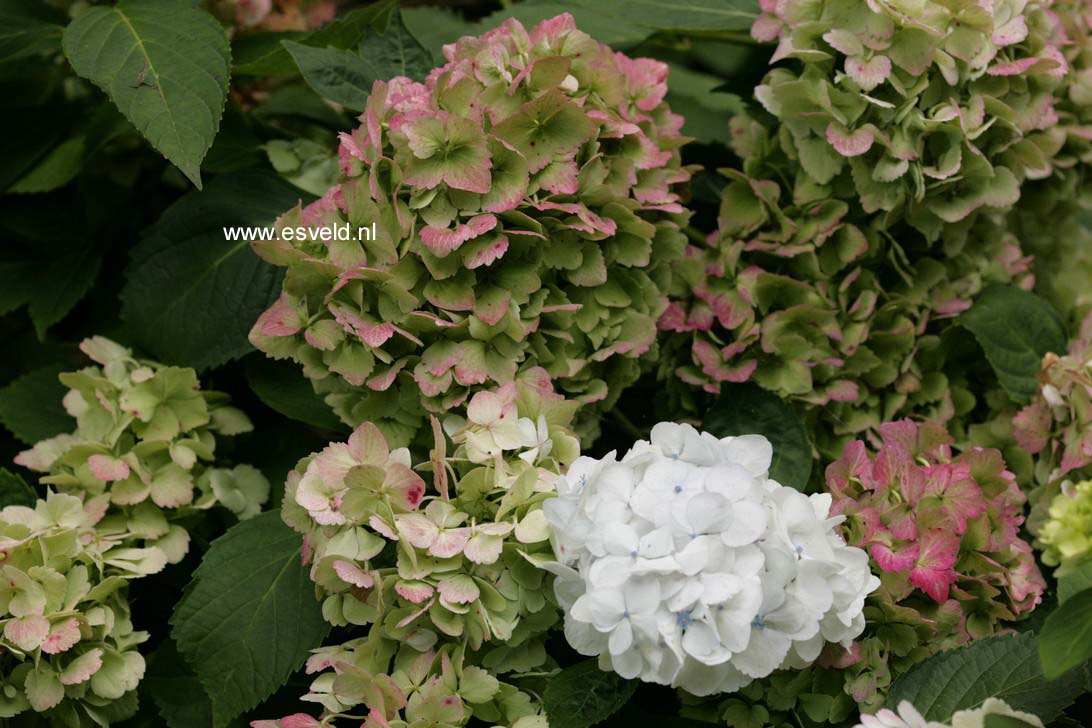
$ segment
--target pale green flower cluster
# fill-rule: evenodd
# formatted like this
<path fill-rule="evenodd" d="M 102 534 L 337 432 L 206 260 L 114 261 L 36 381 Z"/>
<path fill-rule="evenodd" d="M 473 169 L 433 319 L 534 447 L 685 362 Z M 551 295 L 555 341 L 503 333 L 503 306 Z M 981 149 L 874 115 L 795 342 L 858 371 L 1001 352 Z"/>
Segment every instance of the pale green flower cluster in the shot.
<path fill-rule="evenodd" d="M 55 725 L 74 726 L 106 725 L 126 718 L 137 709 L 135 690 L 144 673 L 145 661 L 135 647 L 147 639 L 147 633 L 133 630 L 126 593 L 126 580 L 160 571 L 167 562 L 162 549 L 131 547 L 138 534 L 102 526 L 106 502 L 96 498 L 84 503 L 75 496 L 51 493 L 33 507 L 7 506 L 0 515 L 0 720 L 34 712 L 46 715 Z"/>
<path fill-rule="evenodd" d="M 1062 492 L 1055 496 L 1049 505 L 1049 517 L 1039 530 L 1037 544 L 1043 549 L 1042 558 L 1045 564 L 1058 567 L 1064 571 L 1085 560 L 1092 554 L 1092 481 L 1083 481 L 1076 484 L 1067 483 L 1062 486 Z"/>
<path fill-rule="evenodd" d="M 202 391 L 195 370 L 136 359 L 130 350 L 100 336 L 83 341 L 80 349 L 98 365 L 59 375 L 69 390 L 63 400 L 66 411 L 77 421 L 76 431 L 41 441 L 17 456 L 15 462 L 31 470 L 44 473 L 41 482 L 109 510 L 99 528 L 135 534 L 147 544 L 161 549 L 170 563 L 180 561 L 187 551 L 189 538 L 185 528 L 176 522 L 182 517 L 221 504 L 243 519 L 256 515 L 269 495 L 269 483 L 257 469 L 245 464 L 230 469 L 213 467 L 217 436 L 230 436 L 254 429 L 242 410 L 229 406 L 226 394 Z"/>
<path fill-rule="evenodd" d="M 546 632 L 561 621 L 544 572 L 537 564 L 553 556 L 541 503 L 553 496 L 555 476 L 579 455 L 579 441 L 569 428 L 577 405 L 554 392 L 547 372 L 535 367 L 504 386 L 474 394 L 462 414 L 432 420 L 435 443 L 427 461 L 415 463 L 407 448 L 390 448 L 384 434 L 373 424 L 361 425 L 345 443 L 335 443 L 302 461 L 287 480 L 283 519 L 304 535 L 305 552 L 326 619 L 334 624 L 366 626 L 366 634 L 341 645 L 318 649 L 308 663 L 308 672 L 320 672 L 305 699 L 323 705 L 327 721 L 356 714 L 365 703 L 386 723 L 402 719 L 411 725 L 463 725 L 471 718 L 508 725 L 537 716 L 541 708 L 515 684 L 547 666 Z M 430 489 L 418 471 L 432 474 Z"/>

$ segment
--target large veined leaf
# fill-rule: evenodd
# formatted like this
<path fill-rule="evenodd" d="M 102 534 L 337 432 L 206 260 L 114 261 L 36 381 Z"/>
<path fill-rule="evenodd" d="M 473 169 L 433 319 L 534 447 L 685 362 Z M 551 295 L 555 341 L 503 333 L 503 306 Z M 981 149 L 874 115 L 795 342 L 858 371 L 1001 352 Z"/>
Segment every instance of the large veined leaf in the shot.
<path fill-rule="evenodd" d="M 162 360 L 201 369 L 219 365 L 253 350 L 247 337 L 254 320 L 278 297 L 283 273 L 255 256 L 246 239 L 227 239 L 225 228 L 269 227 L 278 216 L 307 195 L 276 176 L 259 172 L 216 176 L 204 190 L 191 192 L 170 207 L 132 253 L 132 261 L 126 272 L 127 282 L 122 292 L 122 313 L 138 343 Z"/>
<path fill-rule="evenodd" d="M 813 465 L 812 448 L 805 425 L 791 406 L 776 395 L 750 383 L 722 385 L 721 393 L 707 413 L 702 424 L 703 429 L 719 437 L 752 434 L 764 435 L 773 445 L 773 459 L 770 470 L 770 477 L 783 485 L 803 490 L 807 487 Z"/>
<path fill-rule="evenodd" d="M 759 11 L 758 0 L 565 0 L 564 5 L 580 8 L 594 9 L 598 13 L 632 24 L 658 31 L 708 32 L 748 31 Z M 545 0 L 544 4 L 552 4 L 552 0 Z"/>
<path fill-rule="evenodd" d="M 200 163 L 216 137 L 227 94 L 230 69 L 230 48 L 223 28 L 211 15 L 190 3 L 149 0 L 121 0 L 114 7 L 95 6 L 78 15 L 65 30 L 62 47 L 76 72 L 98 85 L 153 146 L 184 173 L 200 189 Z"/>
<path fill-rule="evenodd" d="M 995 284 L 981 292 L 972 306 L 953 323 L 970 331 L 978 342 L 1003 388 L 1016 403 L 1026 403 L 1038 390 L 1037 374 L 1040 370 L 1043 357 L 1048 352 L 1060 352 L 1065 349 L 1067 340 L 1066 328 L 1058 314 L 1047 302 L 1035 295 L 1014 286 Z"/>
<path fill-rule="evenodd" d="M 380 0 L 367 6 L 353 10 L 323 27 L 309 33 L 295 37 L 294 41 L 304 45 L 319 48 L 351 49 L 357 47 L 366 33 L 381 31 L 386 26 L 392 10 L 397 6 L 397 0 Z M 235 66 L 234 73 L 248 75 L 291 75 L 297 73 L 298 69 L 293 57 L 284 46 L 271 46 L 265 53 L 253 54 L 248 62 Z"/>
<path fill-rule="evenodd" d="M 1070 598 L 1088 589 L 1092 589 L 1092 560 L 1086 560 L 1079 564 L 1067 569 L 1065 573 L 1058 577 L 1058 602 L 1064 603 Z"/>
<path fill-rule="evenodd" d="M 624 679 L 615 673 L 601 670 L 596 660 L 590 659 L 566 668 L 549 680 L 542 697 L 550 728 L 588 728 L 602 721 L 621 709 L 637 689 L 637 681 Z"/>
<path fill-rule="evenodd" d="M 0 314 L 25 305 L 39 336 L 43 336 L 48 329 L 66 316 L 90 289 L 99 273 L 102 263 L 102 251 L 92 241 L 51 241 L 51 247 L 28 251 L 11 244 L 0 259 Z"/>
<path fill-rule="evenodd" d="M 423 81 L 432 68 L 433 62 L 432 56 L 405 25 L 400 11 L 396 10 L 391 15 L 386 27 L 382 33 L 369 33 L 364 35 L 359 46 L 359 54 L 373 69 L 379 79 L 387 79 L 397 76 L 408 77 L 418 81 Z"/>
<path fill-rule="evenodd" d="M 29 444 L 63 433 L 75 430 L 75 420 L 68 415 L 62 404 L 62 399 L 67 390 L 57 377 L 66 367 L 55 365 L 30 372 L 14 380 L 0 391 L 0 421 L 22 442 Z"/>
<path fill-rule="evenodd" d="M 345 430 L 344 425 L 313 389 L 309 380 L 304 377 L 297 364 L 287 361 L 278 361 L 255 355 L 246 360 L 246 377 L 251 388 L 265 404 L 286 417 L 319 427 L 336 431 Z"/>
<path fill-rule="evenodd" d="M 58 49 L 67 17 L 61 10 L 38 0 L 0 0 L 0 62 L 11 61 Z"/>
<path fill-rule="evenodd" d="M 195 573 L 193 581 L 171 617 L 173 639 L 212 701 L 212 727 L 221 728 L 237 715 L 252 708 L 274 692 L 302 664 L 310 650 L 320 645 L 331 627 L 323 617 L 307 569 L 301 562 L 302 537 L 282 523 L 279 512 L 270 511 L 238 524 L 214 542 Z"/>
<path fill-rule="evenodd" d="M 1067 672 L 1084 664 L 1092 657 L 1092 589 L 1086 589 L 1068 598 L 1049 614 L 1043 626 L 1039 640 L 1039 651 L 1044 675 L 1049 679 L 1056 679 Z"/>
<path fill-rule="evenodd" d="M 202 685 L 189 665 L 179 653 L 173 640 L 167 639 L 149 658 L 145 677 L 141 687 L 152 698 L 164 723 L 170 728 L 192 728 L 196 726 L 207 726 L 213 723 L 211 702 Z"/>
<path fill-rule="evenodd" d="M 964 646 L 939 653 L 918 664 L 895 681 L 886 697 L 886 705 L 893 708 L 905 699 L 911 702 L 928 720 L 947 721 L 954 711 L 976 708 L 988 697 L 998 697 L 1016 709 L 1037 715 L 1046 723 L 1058 716 L 1084 690 L 1085 676 L 1081 670 L 1075 670 L 1054 681 L 1048 681 L 1041 672 L 1036 634 L 1031 633 L 988 637 Z"/>
<path fill-rule="evenodd" d="M 284 41 L 283 45 L 291 55 L 308 85 L 322 97 L 356 111 L 363 110 L 373 83 L 376 79 L 374 71 L 366 61 L 353 51 L 332 47 L 322 48 L 314 47 L 291 41 Z"/>

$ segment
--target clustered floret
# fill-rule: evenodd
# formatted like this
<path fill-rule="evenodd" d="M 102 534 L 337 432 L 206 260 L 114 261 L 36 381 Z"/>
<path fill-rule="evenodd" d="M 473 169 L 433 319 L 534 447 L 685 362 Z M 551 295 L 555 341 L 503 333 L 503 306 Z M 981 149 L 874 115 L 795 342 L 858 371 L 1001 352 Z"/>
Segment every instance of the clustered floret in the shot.
<path fill-rule="evenodd" d="M 576 29 L 568 14 L 542 22 L 529 32 L 514 19 L 489 32 L 445 47 L 446 65 L 432 71 L 424 84 L 400 77 L 374 83 L 359 129 L 341 136 L 340 158 L 345 179 L 316 202 L 281 217 L 278 240 L 254 244 L 267 261 L 288 267 L 282 296 L 255 324 L 250 340 L 269 356 L 293 358 L 348 425 L 373 422 L 394 445 L 407 444 L 423 423 L 425 411 L 439 413 L 464 402 L 473 391 L 509 383 L 522 368 L 542 366 L 565 394 L 581 402 L 607 405 L 639 374 L 638 360 L 655 352 L 656 321 L 666 305 L 667 263 L 680 256 L 685 242 L 678 225 L 688 218 L 679 196 L 691 173 L 679 161 L 681 119 L 665 103 L 667 64 L 618 54 Z M 348 222 L 352 240 L 322 240 L 320 229 Z"/>
<path fill-rule="evenodd" d="M 555 476 L 578 455 L 578 441 L 568 428 L 576 406 L 553 391 L 548 373 L 534 367 L 500 388 L 476 392 L 465 407 L 465 416 L 450 414 L 442 424 L 433 417 L 434 446 L 427 461 L 414 464 L 407 448 L 391 448 L 381 431 L 371 423 L 360 426 L 345 443 L 335 443 L 302 461 L 289 476 L 283 508 L 284 521 L 304 535 L 305 555 L 326 619 L 336 625 L 368 626 L 366 635 L 337 646 L 319 648 L 308 663 L 308 673 L 320 672 L 305 699 L 323 705 L 328 722 L 366 703 L 380 725 L 400 718 L 412 723 L 426 714 L 446 725 L 463 726 L 472 716 L 493 723 L 537 716 L 541 707 L 514 684 L 522 674 L 546 665 L 545 632 L 560 619 L 556 607 L 548 598 L 548 575 L 534 564 L 550 557 L 549 535 L 541 503 L 552 496 Z M 417 470 L 431 472 L 431 490 Z M 284 719 L 254 725 L 288 725 Z M 503 683 L 495 676 L 512 675 Z"/>
<path fill-rule="evenodd" d="M 134 358 L 131 351 L 105 338 L 95 337 L 84 340 L 80 349 L 97 364 L 59 377 L 69 389 L 63 401 L 66 410 L 76 421 L 76 431 L 41 441 L 15 458 L 15 463 L 44 474 L 39 481 L 62 492 L 78 496 L 83 502 L 109 508 L 100 527 L 139 534 L 146 544 L 161 549 L 171 564 L 180 561 L 188 549 L 189 535 L 178 519 L 219 504 L 243 520 L 257 514 L 269 495 L 269 481 L 254 466 L 214 467 L 217 436 L 230 436 L 251 431 L 254 427 L 242 411 L 229 405 L 226 394 L 202 390 L 195 371 Z"/>
<path fill-rule="evenodd" d="M 913 413 L 945 421 L 961 413 L 966 397 L 941 367 L 942 358 L 936 356 L 944 323 L 966 311 L 983 288 L 994 282 L 1032 288 L 1031 260 L 997 214 L 982 214 L 945 230 L 943 245 L 931 246 L 917 232 L 861 208 L 856 191 L 844 185 L 815 186 L 787 147 L 785 139 L 749 116 L 734 117 L 732 146 L 744 161 L 741 171 L 727 170 L 716 232 L 705 243 L 688 246 L 684 260 L 675 266 L 669 305 L 658 325 L 668 333 L 660 373 L 715 394 L 726 383 L 751 382 L 801 404 L 809 413 L 820 454 L 836 459 L 846 441 L 898 415 Z"/>
<path fill-rule="evenodd" d="M 994 715 L 1015 718 L 1017 723 L 1038 728 L 1043 728 L 1043 723 L 1038 716 L 1011 708 L 1005 701 L 995 697 L 989 697 L 977 708 L 958 711 L 951 716 L 950 725 L 936 721 L 927 721 L 909 701 L 901 701 L 897 707 L 897 712 L 890 709 L 883 709 L 873 715 L 867 714 L 861 716 L 861 722 L 855 728 L 986 728 L 987 716 Z"/>
<path fill-rule="evenodd" d="M 83 502 L 75 496 L 51 493 L 32 507 L 9 506 L 0 511 L 0 704 L 0 718 L 11 718 L 31 712 L 45 714 L 58 724 L 77 726 L 102 725 L 122 720 L 136 711 L 135 689 L 144 672 L 145 662 L 136 647 L 147 639 L 147 633 L 134 630 L 130 617 L 125 581 L 159 571 L 167 563 L 162 549 L 133 547 L 136 534 L 101 525 L 107 504 L 100 499 Z"/>
<path fill-rule="evenodd" d="M 1092 555 L 1092 482 L 1087 480 L 1076 484 L 1066 483 L 1049 504 L 1048 518 L 1040 527 L 1035 544 L 1043 549 L 1042 559 L 1047 565 L 1059 567 L 1059 573 L 1068 573 L 1077 565 L 1086 562 Z"/>
<path fill-rule="evenodd" d="M 997 633 L 1029 613 L 1041 600 L 1045 586 L 1029 544 L 1019 536 L 1026 498 L 997 450 L 976 448 L 953 456 L 948 433 L 936 423 L 920 424 L 906 420 L 884 424 L 880 429 L 882 444 L 873 456 L 861 440 L 848 444 L 844 457 L 827 468 L 827 485 L 834 498 L 832 512 L 847 516 L 844 530 L 848 543 L 868 550 L 882 584 L 865 609 L 869 627 L 861 641 L 846 689 L 860 702 L 873 704 L 892 676 L 934 652 Z"/>
<path fill-rule="evenodd" d="M 866 596 L 880 584 L 869 571 L 866 552 L 846 545 L 834 529 L 842 518 L 830 515 L 830 495 L 806 495 L 767 478 L 773 449 L 763 436 L 717 438 L 684 425 L 663 422 L 652 429 L 651 442 L 640 441 L 618 461 L 613 453 L 602 459 L 581 457 L 558 483 L 558 497 L 543 505 L 553 531 L 557 596 L 565 610 L 565 633 L 571 645 L 584 655 L 599 655 L 600 665 L 625 677 L 680 687 L 696 695 L 730 692 L 783 667 L 804 667 L 816 659 L 828 641 L 848 648 L 865 627 L 862 610 Z"/>
<path fill-rule="evenodd" d="M 1066 141 L 1066 130 L 1059 126 L 1056 94 L 1070 70 L 1064 50 L 1070 43 L 1065 27 L 1046 1 L 1004 0 L 988 3 L 881 2 L 876 0 L 762 0 L 763 11 L 751 30 L 756 40 L 779 41 L 772 62 L 792 57 L 798 64 L 772 69 L 754 95 L 780 122 L 780 136 L 800 162 L 810 184 L 827 186 L 842 175 L 854 188 L 865 210 L 899 216 L 934 240 L 946 224 L 958 223 L 982 208 L 1010 208 L 1019 198 L 1021 181 L 1050 176 L 1054 158 Z"/>

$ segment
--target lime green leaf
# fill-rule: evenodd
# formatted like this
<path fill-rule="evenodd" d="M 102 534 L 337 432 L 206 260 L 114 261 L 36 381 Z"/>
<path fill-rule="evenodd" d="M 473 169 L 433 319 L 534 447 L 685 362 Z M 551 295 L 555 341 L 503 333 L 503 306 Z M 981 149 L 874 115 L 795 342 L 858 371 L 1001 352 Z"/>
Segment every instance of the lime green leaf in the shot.
<path fill-rule="evenodd" d="M 549 680 L 543 695 L 543 702 L 549 722 L 550 728 L 587 728 L 604 720 L 622 708 L 636 690 L 637 681 L 623 679 L 615 673 L 601 670 L 593 658 L 566 668 Z"/>
<path fill-rule="evenodd" d="M 33 507 L 37 499 L 35 492 L 20 475 L 11 472 L 4 468 L 0 468 L 0 508 L 16 505 Z"/>
<path fill-rule="evenodd" d="M 1039 652 L 1044 674 L 1049 680 L 1055 680 L 1069 671 L 1082 665 L 1092 657 L 1092 589 L 1085 589 L 1058 606 L 1046 619 L 1039 640 Z"/>
<path fill-rule="evenodd" d="M 133 249 L 122 294 L 122 315 L 138 343 L 162 360 L 201 369 L 216 366 L 252 351 L 247 335 L 255 319 L 280 295 L 282 272 L 259 259 L 250 249 L 247 239 L 228 240 L 224 228 L 269 227 L 277 216 L 293 206 L 305 194 L 272 174 L 241 173 L 214 177 L 205 190 L 188 193 L 166 211 L 145 239 Z"/>
<path fill-rule="evenodd" d="M 93 7 L 80 14 L 64 31 L 63 48 L 76 73 L 96 83 L 154 147 L 185 174 L 200 189 L 200 164 L 217 133 L 228 89 L 230 50 L 223 27 L 209 14 L 188 3 L 164 3 L 157 0 L 121 0 L 115 7 Z"/>
<path fill-rule="evenodd" d="M 896 680 L 886 697 L 886 705 L 892 708 L 904 700 L 910 701 L 928 720 L 947 721 L 955 711 L 976 708 L 988 697 L 998 697 L 1015 709 L 1037 715 L 1048 723 L 1060 714 L 1083 691 L 1085 678 L 1081 671 L 1073 671 L 1050 683 L 1041 672 L 1036 635 L 1030 633 L 988 637 L 961 647 L 941 652 L 918 664 Z"/>
<path fill-rule="evenodd" d="M 33 371 L 14 380 L 0 391 L 0 422 L 22 442 L 29 444 L 63 433 L 75 430 L 75 422 L 63 408 L 62 399 L 67 390 L 59 381 L 58 375 L 68 367 L 55 365 Z"/>
<path fill-rule="evenodd" d="M 64 12 L 39 0 L 0 0 L 0 62 L 11 61 L 59 49 L 64 25 L 68 20 Z"/>
<path fill-rule="evenodd" d="M 337 431 L 343 430 L 344 426 L 319 395 L 315 394 L 309 380 L 305 378 L 296 364 L 285 361 L 278 361 L 255 355 L 246 360 L 246 377 L 251 388 L 265 404 L 282 415 L 311 425 Z"/>
<path fill-rule="evenodd" d="M 1083 591 L 1092 588 L 1092 558 L 1067 568 L 1064 574 L 1058 575 L 1058 596 L 1059 602 L 1065 602 L 1070 598 Z"/>
<path fill-rule="evenodd" d="M 806 489 L 813 465 L 812 447 L 804 424 L 792 407 L 776 395 L 750 383 L 722 385 L 721 394 L 706 414 L 701 428 L 719 437 L 752 434 L 764 435 L 773 445 L 773 459 L 770 470 L 770 477 L 780 483 L 801 490 Z"/>
<path fill-rule="evenodd" d="M 322 618 L 320 603 L 314 597 L 314 587 L 301 560 L 302 538 L 282 523 L 278 512 L 270 511 L 236 525 L 211 545 L 185 594 L 171 618 L 173 639 L 212 701 L 212 727 L 221 728 L 235 716 L 250 709 L 272 694 L 304 661 L 310 650 L 320 645 L 331 627 Z"/>
<path fill-rule="evenodd" d="M 1067 340 L 1066 329 L 1060 317 L 1048 303 L 1034 294 L 1012 286 L 996 284 L 985 289 L 976 299 L 972 307 L 955 321 L 954 325 L 963 327 L 974 335 L 1002 386 L 1014 402 L 1027 403 L 1039 388 L 1036 376 L 1040 372 L 1043 356 L 1049 352 L 1060 352 L 1065 349 Z"/>
<path fill-rule="evenodd" d="M 382 0 L 350 12 L 319 29 L 294 39 L 301 44 L 317 48 L 327 48 L 348 49 L 357 47 L 366 33 L 377 32 L 386 26 L 390 13 L 397 5 L 397 0 Z M 252 58 L 248 62 L 236 65 L 233 70 L 237 74 L 262 76 L 266 75 L 279 76 L 293 75 L 298 72 L 298 67 L 291 54 L 282 44 Z"/>
<path fill-rule="evenodd" d="M 284 46 L 292 56 L 306 82 L 321 96 L 353 110 L 363 110 L 373 82 L 377 77 L 370 65 L 354 52 L 337 48 L 317 48 L 290 41 L 284 41 Z"/>

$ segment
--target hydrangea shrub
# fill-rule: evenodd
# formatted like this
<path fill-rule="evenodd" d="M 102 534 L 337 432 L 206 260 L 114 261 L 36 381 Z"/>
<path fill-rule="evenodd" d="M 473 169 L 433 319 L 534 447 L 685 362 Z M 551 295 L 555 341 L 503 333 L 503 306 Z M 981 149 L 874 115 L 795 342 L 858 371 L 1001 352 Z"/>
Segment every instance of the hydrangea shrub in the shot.
<path fill-rule="evenodd" d="M 580 458 L 558 482 L 559 497 L 544 504 L 557 557 L 555 591 L 565 611 L 565 637 L 578 652 L 599 657 L 600 666 L 624 677 L 680 687 L 695 695 L 732 692 L 780 668 L 803 668 L 816 660 L 829 642 L 848 650 L 864 628 L 864 598 L 881 583 L 869 571 L 866 552 L 846 545 L 834 529 L 841 519 L 830 515 L 831 499 L 827 494 L 806 495 L 767 478 L 773 452 L 769 441 L 760 436 L 718 438 L 685 425 L 661 422 L 652 429 L 651 442 L 640 441 L 622 457 Z"/>
<path fill-rule="evenodd" d="M 195 371 L 135 358 L 129 349 L 98 335 L 83 341 L 80 348 L 95 364 L 59 377 L 68 390 L 63 402 L 66 411 L 76 420 L 76 431 L 40 441 L 14 458 L 16 463 L 41 474 L 40 482 L 61 492 L 77 496 L 87 507 L 104 513 L 100 528 L 137 534 L 145 544 L 160 549 L 171 564 L 181 560 L 189 547 L 189 536 L 180 519 L 220 504 L 242 519 L 256 515 L 269 495 L 269 483 L 262 473 L 250 465 L 215 467 L 217 439 L 251 431 L 254 427 L 242 411 L 230 405 L 226 394 L 202 390 Z"/>
<path fill-rule="evenodd" d="M 255 323 L 250 340 L 269 356 L 294 359 L 347 424 L 375 423 L 395 445 L 405 444 L 423 427 L 425 412 L 441 412 L 465 402 L 473 391 L 510 383 L 519 371 L 540 365 L 573 400 L 607 407 L 638 374 L 640 360 L 656 354 L 656 321 L 665 307 L 670 262 L 681 255 L 684 238 L 678 227 L 689 218 L 680 198 L 691 171 L 680 164 L 681 122 L 665 103 L 667 65 L 616 53 L 577 30 L 570 15 L 560 15 L 529 30 L 513 19 L 479 37 L 467 37 L 445 48 L 446 64 L 432 71 L 424 84 L 401 77 L 375 83 L 357 129 L 341 136 L 340 157 L 345 179 L 312 204 L 289 212 L 278 221 L 279 240 L 254 244 L 260 256 L 287 269 L 282 297 Z M 318 228 L 348 223 L 350 240 L 320 240 Z"/>
<path fill-rule="evenodd" d="M 309 673 L 318 673 L 305 700 L 321 704 L 328 722 L 356 713 L 367 704 L 377 726 L 398 720 L 462 726 L 472 717 L 506 725 L 541 712 L 534 695 L 516 687 L 521 675 L 544 667 L 548 661 L 544 643 L 546 633 L 561 617 L 548 595 L 549 576 L 535 564 L 552 556 L 542 502 L 553 496 L 555 475 L 578 456 L 578 441 L 569 428 L 576 405 L 555 392 L 546 371 L 533 367 L 506 385 L 474 393 L 461 414 L 432 420 L 435 442 L 427 460 L 414 463 L 407 448 L 391 448 L 383 433 L 371 423 L 360 426 L 345 443 L 335 443 L 301 462 L 288 478 L 283 509 L 285 521 L 303 534 L 305 554 L 326 619 L 335 625 L 364 627 L 364 635 L 340 645 L 317 649 L 306 665 Z M 255 725 L 286 725 L 285 719 Z"/>

